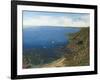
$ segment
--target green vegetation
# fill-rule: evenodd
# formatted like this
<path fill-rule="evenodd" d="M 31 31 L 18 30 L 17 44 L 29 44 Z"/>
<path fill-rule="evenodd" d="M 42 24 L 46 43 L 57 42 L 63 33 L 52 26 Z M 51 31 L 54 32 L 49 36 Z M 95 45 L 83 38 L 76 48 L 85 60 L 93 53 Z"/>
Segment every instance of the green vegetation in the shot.
<path fill-rule="evenodd" d="M 63 55 L 60 53 L 58 53 L 59 52 L 57 48 L 56 52 L 57 50 L 57 54 L 56 53 L 54 57 L 53 54 L 49 54 L 49 55 L 46 53 L 49 52 L 48 49 L 47 49 L 39 48 L 38 49 L 32 48 L 33 49 L 29 49 L 23 50 L 23 68 L 38 68 L 44 65 L 45 64 L 50 63 L 60 58 L 60 55 Z M 50 51 L 51 50 L 53 49 L 49 49 Z M 55 49 L 54 48 L 54 50 L 55 50 Z M 47 51 L 47 52 L 46 52 L 46 51 Z"/>
<path fill-rule="evenodd" d="M 64 64 L 67 66 L 84 66 L 89 65 L 89 28 L 81 28 L 81 30 L 79 32 L 72 34 L 69 35 L 69 43 L 65 48 L 65 49 L 69 49 L 70 50 L 70 54 L 69 54 L 65 52 L 64 58 L 65 56 L 66 60 L 64 60 Z"/>

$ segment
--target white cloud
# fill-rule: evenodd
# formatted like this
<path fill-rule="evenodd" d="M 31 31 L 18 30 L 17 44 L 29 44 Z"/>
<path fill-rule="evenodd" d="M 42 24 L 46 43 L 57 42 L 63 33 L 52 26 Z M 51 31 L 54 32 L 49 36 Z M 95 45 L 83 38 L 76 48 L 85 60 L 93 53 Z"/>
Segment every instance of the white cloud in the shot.
<path fill-rule="evenodd" d="M 86 15 L 79 18 L 82 20 L 73 20 L 72 18 L 65 16 L 67 17 L 61 16 L 61 17 L 47 16 L 42 16 L 34 17 L 32 18 L 33 17 L 23 20 L 23 22 L 24 28 L 29 27 L 43 26 L 61 26 L 68 27 L 66 26 L 79 27 L 85 27 L 89 26 L 90 21 L 89 18 L 90 20 L 89 16 Z"/>
<path fill-rule="evenodd" d="M 72 22 L 73 27 L 74 26 L 81 27 L 88 27 L 90 24 L 90 16 L 84 15 L 86 16 L 81 16 L 81 20 L 76 21 L 78 20 Z"/>

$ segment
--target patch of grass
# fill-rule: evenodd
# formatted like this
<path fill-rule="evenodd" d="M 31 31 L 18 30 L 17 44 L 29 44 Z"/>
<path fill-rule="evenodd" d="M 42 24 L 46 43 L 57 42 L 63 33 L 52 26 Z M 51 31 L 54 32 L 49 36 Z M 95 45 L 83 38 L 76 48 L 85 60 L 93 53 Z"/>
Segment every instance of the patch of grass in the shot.
<path fill-rule="evenodd" d="M 64 58 L 65 56 L 66 58 L 67 59 L 63 62 L 67 65 L 65 66 L 85 66 L 89 65 L 89 28 L 81 28 L 81 30 L 79 32 L 72 34 L 69 35 L 70 41 L 70 42 L 66 47 L 65 49 L 70 49 L 71 50 L 71 54 L 69 54 L 65 52 Z"/>

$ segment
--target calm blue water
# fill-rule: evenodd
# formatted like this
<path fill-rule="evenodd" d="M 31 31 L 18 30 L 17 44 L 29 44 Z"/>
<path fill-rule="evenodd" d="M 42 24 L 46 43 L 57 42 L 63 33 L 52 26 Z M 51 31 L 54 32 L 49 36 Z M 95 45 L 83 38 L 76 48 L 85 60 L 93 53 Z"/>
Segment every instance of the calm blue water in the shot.
<path fill-rule="evenodd" d="M 29 48 L 27 49 L 34 48 L 59 48 L 64 46 L 68 44 L 68 34 L 70 33 L 74 33 L 79 31 L 81 29 L 77 28 L 70 28 L 66 27 L 68 28 L 64 27 L 49 27 L 51 26 L 48 27 L 44 26 L 46 27 L 40 26 L 42 27 L 31 28 L 27 28 L 23 29 L 23 45 L 24 49 Z"/>

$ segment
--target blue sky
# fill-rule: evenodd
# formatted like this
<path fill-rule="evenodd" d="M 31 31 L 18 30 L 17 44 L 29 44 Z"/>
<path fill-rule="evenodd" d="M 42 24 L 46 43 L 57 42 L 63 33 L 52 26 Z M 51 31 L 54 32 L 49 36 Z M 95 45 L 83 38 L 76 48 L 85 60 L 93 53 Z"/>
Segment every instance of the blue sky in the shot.
<path fill-rule="evenodd" d="M 76 27 L 86 27 L 90 25 L 90 17 L 88 13 L 69 13 L 65 12 L 67 13 L 55 12 L 46 12 L 32 11 L 23 11 L 23 26 L 24 28 L 29 27 L 45 26 L 60 26 L 65 27 L 69 26 Z"/>

